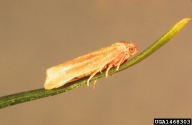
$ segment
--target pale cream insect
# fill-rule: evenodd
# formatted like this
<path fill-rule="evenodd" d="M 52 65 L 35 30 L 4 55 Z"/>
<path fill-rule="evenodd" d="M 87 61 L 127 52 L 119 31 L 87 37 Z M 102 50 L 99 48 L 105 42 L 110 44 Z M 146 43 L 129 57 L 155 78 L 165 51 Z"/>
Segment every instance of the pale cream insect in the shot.
<path fill-rule="evenodd" d="M 120 65 L 132 55 L 135 55 L 138 51 L 137 52 L 137 47 L 135 44 L 127 42 L 117 42 L 119 43 L 112 44 L 112 45 L 93 52 L 74 59 L 69 61 L 65 62 L 62 64 L 49 68 L 46 73 L 47 75 L 46 80 L 44 85 L 45 89 L 51 89 L 60 87 L 69 82 L 75 81 L 84 77 L 89 76 L 90 76 L 88 80 L 87 81 L 87 85 L 89 85 L 89 82 L 94 75 L 99 72 L 105 69 L 106 69 L 106 78 L 108 75 L 108 71 L 114 66 L 118 67 L 115 69 L 118 70 Z"/>

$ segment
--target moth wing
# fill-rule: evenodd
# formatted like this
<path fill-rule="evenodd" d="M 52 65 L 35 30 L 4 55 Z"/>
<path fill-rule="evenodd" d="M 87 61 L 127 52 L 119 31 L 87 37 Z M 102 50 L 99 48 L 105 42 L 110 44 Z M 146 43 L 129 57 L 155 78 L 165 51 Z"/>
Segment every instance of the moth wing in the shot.
<path fill-rule="evenodd" d="M 91 73 L 103 67 L 104 68 L 106 64 L 107 64 L 116 58 L 122 51 L 118 46 L 114 44 L 114 45 L 107 47 L 101 49 L 85 55 L 74 59 L 66 62 L 62 64 L 47 69 L 47 75 L 45 83 L 45 89 L 50 89 L 57 88 L 65 84 L 71 80 L 75 78 L 86 74 L 86 76 L 92 75 L 91 74 Z"/>

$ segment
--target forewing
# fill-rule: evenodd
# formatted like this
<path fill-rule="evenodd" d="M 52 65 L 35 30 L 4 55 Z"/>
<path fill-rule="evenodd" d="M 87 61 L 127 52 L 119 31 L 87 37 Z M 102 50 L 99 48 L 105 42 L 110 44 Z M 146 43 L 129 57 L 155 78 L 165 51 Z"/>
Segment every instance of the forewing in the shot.
<path fill-rule="evenodd" d="M 102 67 L 103 67 L 111 61 L 115 59 L 122 51 L 118 46 L 113 45 L 93 52 L 80 57 L 74 59 L 66 62 L 62 64 L 47 69 L 47 77 L 45 83 L 45 88 L 48 89 L 57 88 L 63 85 L 71 80 L 84 74 L 91 75 L 86 73 L 91 73 L 96 70 Z"/>

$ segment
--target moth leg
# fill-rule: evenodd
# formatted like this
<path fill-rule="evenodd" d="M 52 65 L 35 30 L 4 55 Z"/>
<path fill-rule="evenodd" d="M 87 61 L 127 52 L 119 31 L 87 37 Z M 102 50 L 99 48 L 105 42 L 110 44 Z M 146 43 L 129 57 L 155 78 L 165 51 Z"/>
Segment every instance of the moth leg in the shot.
<path fill-rule="evenodd" d="M 94 71 L 87 81 L 87 86 L 89 86 L 89 82 L 91 79 L 92 78 L 99 72 L 103 69 L 103 65 L 102 67 Z"/>
<path fill-rule="evenodd" d="M 116 71 L 118 71 L 119 67 L 129 56 L 126 55 L 122 56 L 122 57 L 118 63 L 117 66 Z"/>
<path fill-rule="evenodd" d="M 108 77 L 108 72 L 113 66 L 113 64 L 110 64 L 107 69 L 106 72 L 106 77 Z"/>
<path fill-rule="evenodd" d="M 93 90 L 95 88 L 97 80 L 95 80 L 93 84 Z"/>

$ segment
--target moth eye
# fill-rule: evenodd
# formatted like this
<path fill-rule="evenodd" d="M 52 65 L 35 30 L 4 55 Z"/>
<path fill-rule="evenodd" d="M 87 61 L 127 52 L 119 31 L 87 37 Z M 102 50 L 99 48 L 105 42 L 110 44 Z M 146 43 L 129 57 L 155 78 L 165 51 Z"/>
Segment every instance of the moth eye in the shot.
<path fill-rule="evenodd" d="M 130 53 L 131 53 L 135 52 L 135 48 L 133 47 L 131 48 L 129 48 Z"/>

